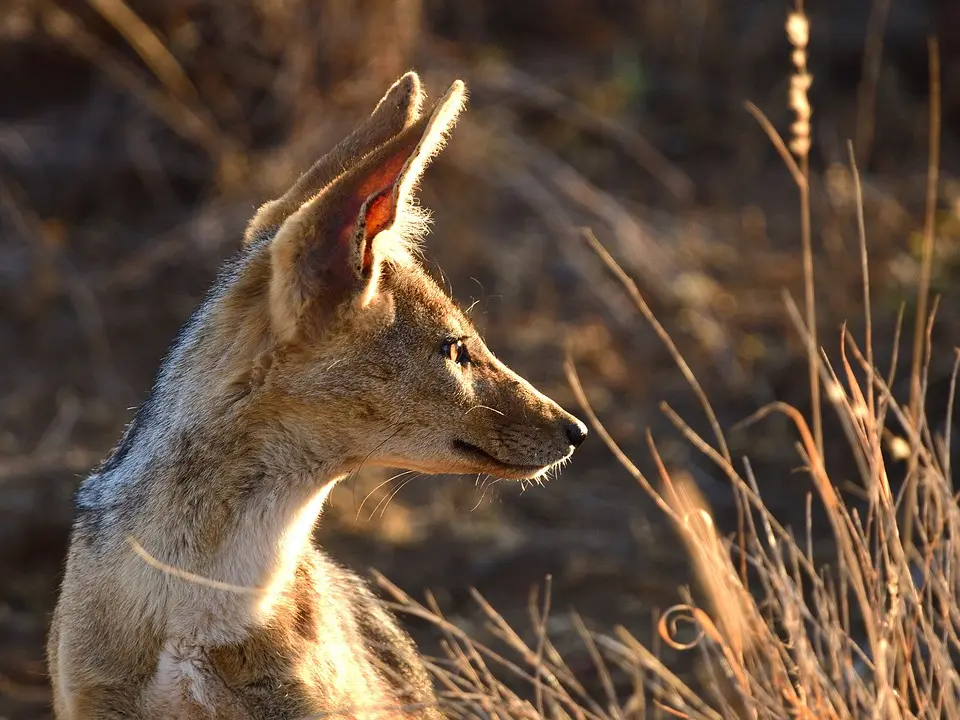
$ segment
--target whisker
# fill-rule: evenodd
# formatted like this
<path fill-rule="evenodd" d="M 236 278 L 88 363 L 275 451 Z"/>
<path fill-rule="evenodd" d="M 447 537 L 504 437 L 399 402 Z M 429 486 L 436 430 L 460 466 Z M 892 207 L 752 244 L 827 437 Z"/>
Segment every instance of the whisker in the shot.
<path fill-rule="evenodd" d="M 393 488 L 382 497 L 371 512 L 368 518 L 370 521 L 383 506 L 384 511 L 386 507 L 385 503 L 388 504 L 394 493 L 406 483 L 413 479 L 413 476 L 405 479 L 398 484 L 397 488 Z"/>
<path fill-rule="evenodd" d="M 485 482 L 480 486 L 480 475 L 478 472 L 477 479 L 477 484 L 480 488 L 481 492 L 475 504 L 468 512 L 475 512 L 482 502 L 486 491 L 487 483 Z"/>
<path fill-rule="evenodd" d="M 392 476 L 386 480 L 380 483 L 369 492 L 361 503 L 359 509 L 358 507 L 356 518 L 358 519 L 362 510 L 362 508 L 368 499 L 378 490 L 385 485 L 403 476 L 415 472 L 412 470 L 406 470 Z M 375 514 L 376 509 L 374 511 Z"/>
<path fill-rule="evenodd" d="M 471 512 L 475 511 L 481 504 L 486 496 L 488 490 L 501 481 L 501 478 L 492 478 L 488 475 L 489 482 L 486 482 L 483 487 L 481 495 L 476 504 L 470 511 Z"/>
<path fill-rule="evenodd" d="M 356 479 L 360 471 L 373 454 L 381 448 L 398 434 L 402 428 L 397 428 L 395 431 L 386 437 L 365 456 L 356 469 L 351 472 L 347 479 L 348 481 L 352 480 L 353 504 L 356 505 Z M 359 508 L 358 513 L 357 517 L 359 517 Z"/>
<path fill-rule="evenodd" d="M 381 519 L 382 518 L 388 506 L 404 487 L 419 477 L 422 477 L 423 473 L 418 473 L 406 479 L 387 497 L 380 514 Z M 374 514 L 376 511 L 375 507 Z M 371 519 L 373 515 L 371 514 Z"/>

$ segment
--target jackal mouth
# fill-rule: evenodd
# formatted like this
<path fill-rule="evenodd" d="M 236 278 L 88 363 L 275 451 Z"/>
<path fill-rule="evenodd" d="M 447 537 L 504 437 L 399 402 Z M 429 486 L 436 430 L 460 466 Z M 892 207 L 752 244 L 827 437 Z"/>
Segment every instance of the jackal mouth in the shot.
<path fill-rule="evenodd" d="M 453 440 L 453 446 L 457 451 L 461 453 L 482 461 L 487 465 L 492 465 L 497 469 L 509 472 L 510 474 L 535 475 L 550 466 L 548 465 L 529 465 L 506 463 L 499 460 L 486 451 L 477 446 L 462 440 Z"/>

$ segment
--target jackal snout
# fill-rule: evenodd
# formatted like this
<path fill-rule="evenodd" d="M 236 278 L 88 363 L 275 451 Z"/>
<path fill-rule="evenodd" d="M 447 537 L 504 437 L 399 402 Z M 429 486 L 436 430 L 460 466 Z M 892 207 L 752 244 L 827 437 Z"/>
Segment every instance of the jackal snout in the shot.
<path fill-rule="evenodd" d="M 514 373 L 497 359 L 484 346 L 478 368 L 474 369 L 472 406 L 467 410 L 459 437 L 453 443 L 458 451 L 473 456 L 486 471 L 505 477 L 520 479 L 539 476 L 552 467 L 568 459 L 586 437 L 587 430 L 583 423 L 538 391 L 528 382 Z"/>

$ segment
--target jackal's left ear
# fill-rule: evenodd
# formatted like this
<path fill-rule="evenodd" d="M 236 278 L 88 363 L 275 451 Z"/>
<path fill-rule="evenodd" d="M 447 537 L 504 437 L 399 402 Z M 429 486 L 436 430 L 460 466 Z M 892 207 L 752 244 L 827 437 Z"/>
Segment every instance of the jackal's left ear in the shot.
<path fill-rule="evenodd" d="M 429 114 L 408 127 L 384 145 L 365 157 L 359 164 L 305 204 L 282 225 L 271 245 L 271 279 L 270 294 L 271 314 L 275 329 L 283 339 L 292 339 L 302 329 L 306 320 L 323 322 L 347 302 L 365 306 L 375 297 L 381 264 L 390 261 L 401 263 L 408 259 L 425 227 L 424 215 L 412 202 L 412 193 L 427 164 L 439 150 L 462 109 L 465 98 L 465 86 L 458 79 Z"/>
<path fill-rule="evenodd" d="M 402 76 L 386 93 L 369 117 L 360 122 L 354 131 L 323 156 L 282 196 L 262 206 L 251 220 L 245 233 L 244 243 L 249 244 L 260 237 L 273 235 L 284 221 L 331 182 L 366 155 L 385 143 L 420 118 L 423 98 L 419 77 L 412 71 Z"/>

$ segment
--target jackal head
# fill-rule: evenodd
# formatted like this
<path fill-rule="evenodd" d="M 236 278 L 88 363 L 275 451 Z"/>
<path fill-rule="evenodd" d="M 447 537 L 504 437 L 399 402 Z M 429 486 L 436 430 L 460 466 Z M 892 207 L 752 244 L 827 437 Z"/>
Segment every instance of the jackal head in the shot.
<path fill-rule="evenodd" d="M 255 402 L 264 427 L 277 427 L 319 456 L 338 457 L 343 471 L 361 464 L 393 466 L 431 473 L 486 473 L 510 479 L 534 478 L 567 459 L 588 434 L 585 426 L 497 359 L 462 312 L 421 267 L 416 258 L 417 243 L 425 230 L 425 215 L 412 197 L 417 181 L 455 123 L 466 98 L 463 82 L 456 81 L 429 112 L 421 115 L 422 98 L 418 76 L 408 72 L 387 93 L 369 117 L 331 152 L 319 160 L 284 196 L 261 207 L 247 228 L 244 245 L 251 259 L 224 298 L 234 320 L 222 325 L 230 331 L 257 334 L 254 368 L 241 379 L 249 386 L 247 402 Z"/>

